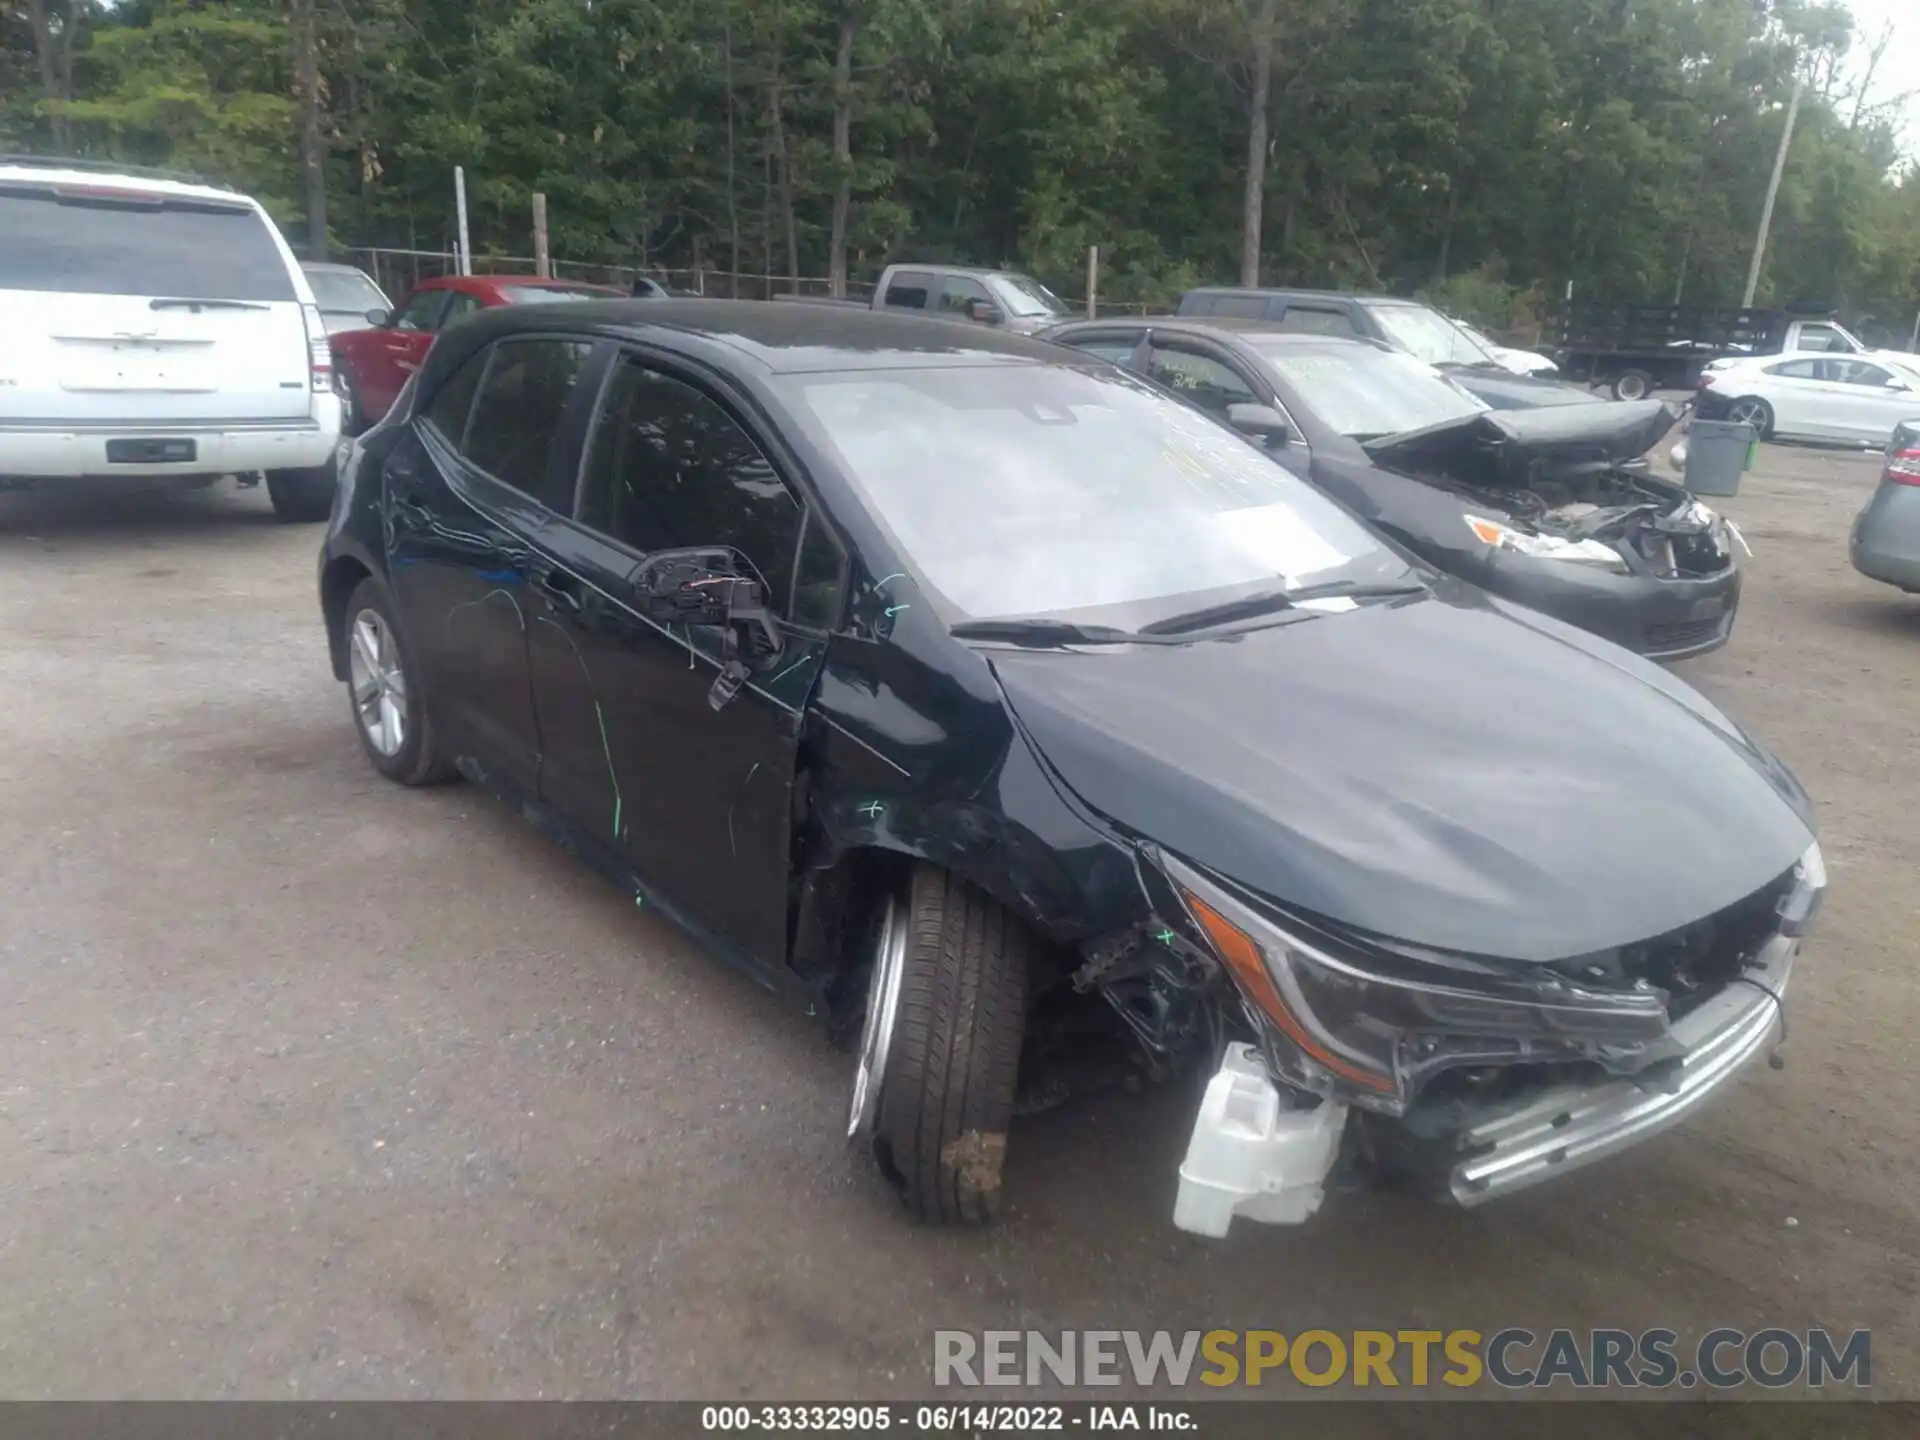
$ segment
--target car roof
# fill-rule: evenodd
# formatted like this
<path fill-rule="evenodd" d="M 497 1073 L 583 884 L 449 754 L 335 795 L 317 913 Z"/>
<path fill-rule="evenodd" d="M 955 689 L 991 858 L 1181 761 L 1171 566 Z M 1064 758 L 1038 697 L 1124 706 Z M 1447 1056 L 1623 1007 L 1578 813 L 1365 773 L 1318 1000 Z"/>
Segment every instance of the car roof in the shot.
<path fill-rule="evenodd" d="M 611 299 L 563 306 L 535 305 L 499 308 L 468 319 L 442 333 L 432 352 L 431 366 L 441 374 L 496 339 L 515 334 L 567 332 L 620 340 L 665 342 L 687 351 L 726 352 L 752 361 L 771 374 L 992 365 L 1018 363 L 1072 366 L 1074 358 L 1042 341 L 959 320 L 878 312 L 859 307 L 789 305 L 747 300 L 668 298 L 664 299 Z"/>
<path fill-rule="evenodd" d="M 624 293 L 619 288 L 597 282 L 513 274 L 490 273 L 461 276 L 440 276 L 419 281 L 413 288 L 422 290 L 437 289 L 492 289 L 502 285 L 529 288 L 553 288 L 605 290 L 611 295 Z"/>
<path fill-rule="evenodd" d="M 1187 295 L 1206 295 L 1317 299 L 1335 299 L 1347 301 L 1415 306 L 1430 308 L 1426 303 L 1415 299 L 1378 294 L 1289 287 L 1202 286 L 1188 290 Z"/>
<path fill-rule="evenodd" d="M 1368 337 L 1335 336 L 1284 330 L 1274 320 L 1223 316 L 1129 316 L 1067 322 L 1050 328 L 1045 334 L 1051 336 L 1088 333 L 1105 328 L 1148 328 L 1173 334 L 1214 335 L 1220 338 L 1243 340 L 1260 339 L 1264 345 L 1276 345 L 1303 352 L 1361 348 L 1389 351 L 1392 347 Z"/>
<path fill-rule="evenodd" d="M 251 198 L 227 188 L 140 173 L 136 170 L 122 171 L 91 166 L 20 162 L 0 160 L 0 182 L 102 188 L 210 202 L 230 207 L 260 208 Z"/>
<path fill-rule="evenodd" d="M 977 277 L 994 277 L 1009 276 L 1022 273 L 1002 268 L 987 267 L 941 262 L 899 262 L 887 268 L 898 271 L 931 271 Z"/>

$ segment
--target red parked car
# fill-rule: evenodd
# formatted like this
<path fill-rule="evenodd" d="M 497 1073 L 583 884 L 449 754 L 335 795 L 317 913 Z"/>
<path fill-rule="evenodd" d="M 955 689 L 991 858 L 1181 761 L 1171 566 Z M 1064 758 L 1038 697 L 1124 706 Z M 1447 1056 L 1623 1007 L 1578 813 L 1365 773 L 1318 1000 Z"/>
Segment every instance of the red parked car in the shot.
<path fill-rule="evenodd" d="M 587 283 L 513 275 L 476 275 L 429 279 L 415 286 L 394 310 L 367 314 L 375 328 L 337 332 L 330 337 L 336 381 L 343 395 L 343 434 L 357 434 L 383 418 L 408 378 L 423 362 L 437 333 L 457 320 L 480 309 L 519 304 L 626 297 L 628 291 Z"/>

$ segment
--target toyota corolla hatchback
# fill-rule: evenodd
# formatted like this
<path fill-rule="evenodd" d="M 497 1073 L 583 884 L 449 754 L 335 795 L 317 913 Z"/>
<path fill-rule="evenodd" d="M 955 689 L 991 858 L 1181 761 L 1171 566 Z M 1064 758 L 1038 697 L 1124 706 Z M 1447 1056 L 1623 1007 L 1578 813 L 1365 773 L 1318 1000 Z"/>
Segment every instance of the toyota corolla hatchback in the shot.
<path fill-rule="evenodd" d="M 1030 1018 L 1090 996 L 1151 1076 L 1195 1076 L 1196 1107 L 1185 1165 L 1167 1181 L 1176 1224 L 1217 1236 L 1233 1219 L 1304 1220 L 1335 1166 L 1417 1179 L 1469 1206 L 1577 1168 L 1685 1117 L 1775 1036 L 1794 954 L 1825 883 L 1807 797 L 1774 756 L 1684 684 L 1625 650 L 1423 567 L 1224 426 L 1116 367 L 1004 333 L 849 310 L 675 300 L 504 309 L 446 331 L 387 418 L 350 447 L 319 568 L 321 609 L 349 717 L 373 767 L 404 785 L 462 776 L 506 798 L 644 902 L 817 1014 L 854 1054 L 845 1124 L 921 1218 L 975 1222 L 996 1213 Z"/>

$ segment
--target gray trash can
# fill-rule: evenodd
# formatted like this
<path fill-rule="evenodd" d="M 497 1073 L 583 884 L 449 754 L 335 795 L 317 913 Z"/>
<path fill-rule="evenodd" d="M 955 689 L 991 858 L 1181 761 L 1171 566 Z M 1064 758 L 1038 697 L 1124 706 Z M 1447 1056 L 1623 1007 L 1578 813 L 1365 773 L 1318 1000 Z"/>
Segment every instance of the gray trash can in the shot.
<path fill-rule="evenodd" d="M 1689 491 L 1698 495 L 1729 496 L 1738 493 L 1741 476 L 1750 463 L 1751 454 L 1758 440 L 1757 431 L 1750 424 L 1696 419 L 1690 423 L 1686 439 L 1687 447 L 1683 482 Z"/>

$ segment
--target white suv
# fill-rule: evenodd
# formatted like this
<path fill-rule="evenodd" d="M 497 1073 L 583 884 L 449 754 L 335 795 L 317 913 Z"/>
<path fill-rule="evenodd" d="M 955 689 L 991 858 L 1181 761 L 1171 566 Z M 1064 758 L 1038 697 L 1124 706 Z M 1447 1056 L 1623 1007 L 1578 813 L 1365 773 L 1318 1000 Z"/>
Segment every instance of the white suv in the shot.
<path fill-rule="evenodd" d="M 340 431 L 340 402 L 334 391 L 325 328 L 309 285 L 286 242 L 257 202 L 229 191 L 80 162 L 0 157 L 0 486 L 86 477 L 170 478 L 194 486 L 231 473 L 252 484 L 263 472 L 277 514 L 292 521 L 326 519 L 333 494 L 332 462 Z"/>

